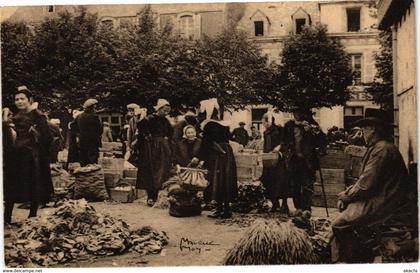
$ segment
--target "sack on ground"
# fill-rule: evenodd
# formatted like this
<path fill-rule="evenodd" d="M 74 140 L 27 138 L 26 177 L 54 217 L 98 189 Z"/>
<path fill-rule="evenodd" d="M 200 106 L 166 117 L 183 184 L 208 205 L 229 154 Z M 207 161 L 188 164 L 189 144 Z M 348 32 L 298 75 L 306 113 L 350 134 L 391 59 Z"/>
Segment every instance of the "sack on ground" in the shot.
<path fill-rule="evenodd" d="M 75 199 L 79 199 L 84 198 L 89 201 L 102 201 L 108 198 L 104 180 L 104 173 L 99 165 L 93 164 L 85 167 L 81 167 L 76 169 L 73 174 L 75 176 L 74 197 Z"/>

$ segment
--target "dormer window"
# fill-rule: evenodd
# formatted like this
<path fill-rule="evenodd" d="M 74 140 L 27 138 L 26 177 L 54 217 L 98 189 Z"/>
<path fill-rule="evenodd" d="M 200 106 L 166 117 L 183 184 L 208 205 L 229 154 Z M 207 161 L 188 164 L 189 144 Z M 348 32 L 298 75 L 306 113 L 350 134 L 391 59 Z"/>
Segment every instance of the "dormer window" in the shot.
<path fill-rule="evenodd" d="M 255 35 L 256 36 L 264 36 L 264 22 L 262 21 L 254 21 Z"/>
<path fill-rule="evenodd" d="M 250 23 L 249 27 L 252 28 L 253 26 L 254 30 L 254 34 L 256 38 L 257 37 L 265 36 L 269 35 L 270 27 L 271 23 L 269 18 L 262 11 L 258 9 L 249 18 L 250 20 L 249 24 Z"/>
<path fill-rule="evenodd" d="M 296 34 L 300 34 L 305 26 L 311 24 L 310 16 L 306 11 L 301 8 L 300 8 L 291 16 L 293 23 L 293 33 Z"/>
<path fill-rule="evenodd" d="M 296 28 L 296 34 L 300 34 L 305 26 L 306 24 L 306 19 L 302 18 L 304 19 L 300 18 L 302 19 L 297 19 L 295 20 Z"/>

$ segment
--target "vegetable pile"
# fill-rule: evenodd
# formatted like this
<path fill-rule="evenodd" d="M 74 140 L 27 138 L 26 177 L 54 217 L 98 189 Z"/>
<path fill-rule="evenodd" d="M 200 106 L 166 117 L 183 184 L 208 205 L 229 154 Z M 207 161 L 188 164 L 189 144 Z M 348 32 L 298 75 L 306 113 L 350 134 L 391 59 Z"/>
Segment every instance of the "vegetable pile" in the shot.
<path fill-rule="evenodd" d="M 317 262 L 317 257 L 311 244 L 307 234 L 302 230 L 297 228 L 290 222 L 282 222 L 274 220 L 256 220 L 243 236 L 228 253 L 223 263 L 225 265 L 266 265 L 289 264 L 308 264 Z"/>
<path fill-rule="evenodd" d="M 18 230 L 13 232 L 14 241 L 5 244 L 5 260 L 8 267 L 24 267 L 28 265 L 34 266 L 38 265 L 43 267 L 70 262 L 76 260 L 84 260 L 94 256 L 107 256 L 120 254 L 133 250 L 143 255 L 159 253 L 168 242 L 168 238 L 165 232 L 157 231 L 150 227 L 145 227 L 132 231 L 127 223 L 122 220 L 98 213 L 97 212 L 85 199 L 66 201 L 60 204 L 58 208 L 48 217 L 40 218 L 40 217 L 28 219 Z"/>
<path fill-rule="evenodd" d="M 263 186 L 259 185 L 251 184 L 243 184 L 238 186 L 238 197 L 236 202 L 232 206 L 232 211 L 240 213 L 265 213 L 269 211 L 270 207 L 269 207 L 264 194 L 265 190 Z"/>

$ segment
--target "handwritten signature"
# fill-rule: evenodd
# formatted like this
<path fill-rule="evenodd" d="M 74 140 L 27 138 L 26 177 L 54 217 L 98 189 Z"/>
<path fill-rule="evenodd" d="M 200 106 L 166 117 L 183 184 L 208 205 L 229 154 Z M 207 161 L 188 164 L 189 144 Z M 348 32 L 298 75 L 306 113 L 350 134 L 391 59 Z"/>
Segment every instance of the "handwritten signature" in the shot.
<path fill-rule="evenodd" d="M 180 243 L 179 245 L 180 251 L 187 251 L 192 252 L 196 251 L 199 253 L 201 253 L 203 249 L 203 247 L 205 251 L 209 251 L 211 246 L 218 246 L 221 244 L 218 244 L 212 241 L 207 241 L 197 240 L 199 241 L 192 240 L 188 238 L 183 237 L 180 239 Z"/>

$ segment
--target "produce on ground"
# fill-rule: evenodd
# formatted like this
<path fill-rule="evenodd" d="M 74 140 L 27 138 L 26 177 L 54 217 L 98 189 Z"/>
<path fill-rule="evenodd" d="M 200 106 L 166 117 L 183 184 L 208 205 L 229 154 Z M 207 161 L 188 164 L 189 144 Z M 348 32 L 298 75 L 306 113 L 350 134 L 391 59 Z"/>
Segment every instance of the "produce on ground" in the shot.
<path fill-rule="evenodd" d="M 240 213 L 264 213 L 268 212 L 270 208 L 264 194 L 265 190 L 263 186 L 259 184 L 243 184 L 238 186 L 238 197 L 236 201 L 232 206 L 232 211 Z"/>
<path fill-rule="evenodd" d="M 272 218 L 271 220 L 256 220 L 243 236 L 227 254 L 223 264 L 226 265 L 265 265 L 288 264 L 309 264 L 318 262 L 318 258 L 307 234 L 302 230 L 296 227 L 290 222 L 281 222 Z"/>
<path fill-rule="evenodd" d="M 98 213 L 85 200 L 81 199 L 62 202 L 55 211 L 47 217 L 40 217 L 28 219 L 18 230 L 12 230 L 12 242 L 5 244 L 5 257 L 6 265 L 10 267 L 33 267 L 40 266 L 45 267 L 58 264 L 62 264 L 73 261 L 88 259 L 94 256 L 107 256 L 121 254 L 128 251 L 133 250 L 143 255 L 159 253 L 168 242 L 168 237 L 165 232 L 157 231 L 150 227 L 144 227 L 137 230 L 131 230 L 128 224 L 122 220 Z"/>

